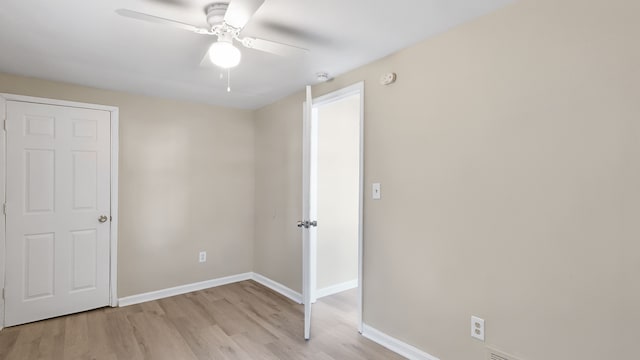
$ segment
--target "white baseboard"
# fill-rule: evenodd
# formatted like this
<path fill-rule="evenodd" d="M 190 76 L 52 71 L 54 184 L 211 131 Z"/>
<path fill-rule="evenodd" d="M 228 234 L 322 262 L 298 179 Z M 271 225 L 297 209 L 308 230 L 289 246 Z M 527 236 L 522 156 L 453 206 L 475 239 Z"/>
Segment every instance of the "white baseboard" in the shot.
<path fill-rule="evenodd" d="M 252 279 L 257 282 L 286 297 L 299 304 L 303 303 L 302 302 L 302 295 L 287 287 L 264 276 L 257 273 L 252 273 L 253 276 Z"/>
<path fill-rule="evenodd" d="M 120 298 L 117 305 L 121 307 L 125 306 L 151 301 L 201 290 L 228 284 L 252 279 L 253 272 L 246 273 L 195 283 L 178 286 L 161 290 Z"/>
<path fill-rule="evenodd" d="M 341 283 L 316 290 L 316 299 L 335 294 L 358 287 L 358 278 L 352 280 Z"/>
<path fill-rule="evenodd" d="M 415 347 L 401 341 L 363 323 L 363 328 L 362 335 L 367 338 L 411 360 L 439 360 L 438 358 L 427 353 Z"/>
<path fill-rule="evenodd" d="M 302 303 L 302 295 L 279 283 L 261 275 L 253 272 L 250 272 L 241 274 L 189 284 L 174 287 L 126 297 L 118 299 L 118 306 L 122 307 L 160 299 L 215 287 L 248 280 L 253 280 L 290 299 L 297 303 Z"/>

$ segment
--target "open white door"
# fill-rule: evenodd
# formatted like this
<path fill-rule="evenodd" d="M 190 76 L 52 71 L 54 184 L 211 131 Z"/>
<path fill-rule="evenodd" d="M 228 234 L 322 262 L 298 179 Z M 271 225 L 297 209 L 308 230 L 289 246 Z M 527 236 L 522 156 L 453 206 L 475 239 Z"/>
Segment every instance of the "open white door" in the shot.
<path fill-rule="evenodd" d="M 316 269 L 317 265 L 316 252 L 318 237 L 317 229 L 318 223 L 318 165 L 319 137 L 318 126 L 319 107 L 356 96 L 359 102 L 359 121 L 357 141 L 358 153 L 358 212 L 357 216 L 358 256 L 358 330 L 362 333 L 362 295 L 363 213 L 364 188 L 363 165 L 364 90 L 364 83 L 360 82 L 314 99 L 312 97 L 311 86 L 306 87 L 306 100 L 303 107 L 303 153 L 302 220 L 298 222 L 298 227 L 302 229 L 303 252 L 303 292 L 304 316 L 304 335 L 306 340 L 310 339 L 312 305 L 316 300 Z"/>
<path fill-rule="evenodd" d="M 311 116 L 312 104 L 311 87 L 307 85 L 306 92 L 306 101 L 304 105 L 303 116 L 303 182 L 302 191 L 303 207 L 302 220 L 298 222 L 298 227 L 302 229 L 303 252 L 303 293 L 304 315 L 304 337 L 306 340 L 310 339 L 311 317 L 311 309 L 312 305 L 311 298 L 311 274 L 310 270 L 311 252 L 311 243 L 314 236 L 317 223 L 316 219 L 311 219 L 311 199 L 310 195 L 311 179 L 311 158 L 312 154 L 311 131 Z"/>

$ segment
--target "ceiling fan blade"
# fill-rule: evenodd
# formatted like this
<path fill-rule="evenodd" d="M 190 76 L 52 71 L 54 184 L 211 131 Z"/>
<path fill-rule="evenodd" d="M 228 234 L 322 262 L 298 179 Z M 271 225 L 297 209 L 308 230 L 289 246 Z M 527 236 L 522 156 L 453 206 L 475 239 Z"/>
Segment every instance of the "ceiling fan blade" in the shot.
<path fill-rule="evenodd" d="M 290 56 L 294 55 L 305 54 L 310 51 L 307 49 L 298 47 L 273 41 L 250 37 L 246 37 L 241 40 L 242 44 L 246 47 L 252 49 L 258 50 L 282 56 Z"/>
<path fill-rule="evenodd" d="M 169 25 L 178 28 L 185 30 L 191 31 L 200 34 L 212 34 L 212 32 L 207 29 L 197 27 L 193 25 L 188 24 L 177 21 L 151 15 L 127 9 L 117 9 L 115 12 L 120 15 L 126 17 L 153 23 Z"/>
<path fill-rule="evenodd" d="M 200 62 L 199 66 L 205 68 L 215 68 L 215 67 L 210 58 L 209 51 L 207 48 L 207 50 L 204 54 Z"/>
<path fill-rule="evenodd" d="M 225 15 L 224 20 L 227 24 L 233 27 L 238 29 L 242 29 L 247 23 L 254 13 L 261 7 L 265 0 L 231 0 L 229 4 Z"/>

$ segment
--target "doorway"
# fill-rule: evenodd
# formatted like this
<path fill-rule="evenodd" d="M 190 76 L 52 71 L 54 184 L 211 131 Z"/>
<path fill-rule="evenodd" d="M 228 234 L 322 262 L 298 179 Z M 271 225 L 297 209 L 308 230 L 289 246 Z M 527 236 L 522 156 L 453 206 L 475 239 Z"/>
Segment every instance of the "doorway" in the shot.
<path fill-rule="evenodd" d="M 363 177 L 363 155 L 364 83 L 361 82 L 317 98 L 307 101 L 304 140 L 304 166 L 303 207 L 307 213 L 303 218 L 309 220 L 303 236 L 303 273 L 305 280 L 303 286 L 305 309 L 305 338 L 310 338 L 312 304 L 321 298 L 342 293 L 342 298 L 352 298 L 356 309 L 357 329 L 362 332 L 362 239 Z"/>
<path fill-rule="evenodd" d="M 4 94 L 0 94 L 0 113 L 4 118 L 4 132 L 0 144 L 2 183 L 3 228 L 0 236 L 3 296 L 1 325 L 11 326 L 106 306 L 116 306 L 117 182 L 117 150 L 118 110 L 113 107 Z"/>
<path fill-rule="evenodd" d="M 312 245 L 312 266 L 311 270 L 312 282 L 312 301 L 358 287 L 358 242 L 359 220 L 360 140 L 360 94 L 352 94 L 348 96 L 332 99 L 322 103 L 315 101 L 312 110 L 312 157 L 311 161 L 312 183 L 311 189 L 312 193 L 311 209 L 312 215 L 321 225 L 317 229 L 316 238 Z"/>

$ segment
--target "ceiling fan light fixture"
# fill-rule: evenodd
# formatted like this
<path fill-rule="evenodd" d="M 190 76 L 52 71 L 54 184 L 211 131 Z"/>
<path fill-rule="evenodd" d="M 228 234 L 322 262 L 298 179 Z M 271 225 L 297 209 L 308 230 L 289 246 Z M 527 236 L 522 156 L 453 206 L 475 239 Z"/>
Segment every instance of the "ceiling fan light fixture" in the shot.
<path fill-rule="evenodd" d="M 225 69 L 232 68 L 236 66 L 240 63 L 241 57 L 241 51 L 230 42 L 224 41 L 217 41 L 212 44 L 209 50 L 209 56 L 212 63 L 220 67 Z"/>

